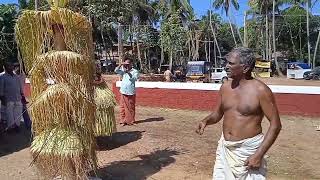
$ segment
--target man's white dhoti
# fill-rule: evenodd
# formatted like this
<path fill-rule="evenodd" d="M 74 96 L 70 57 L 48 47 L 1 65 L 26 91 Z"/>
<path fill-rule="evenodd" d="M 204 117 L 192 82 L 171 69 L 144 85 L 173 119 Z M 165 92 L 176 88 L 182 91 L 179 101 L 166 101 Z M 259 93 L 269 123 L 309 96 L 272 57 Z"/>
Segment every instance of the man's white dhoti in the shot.
<path fill-rule="evenodd" d="M 20 126 L 20 122 L 22 119 L 22 111 L 23 107 L 21 101 L 17 101 L 19 102 L 9 102 L 6 104 L 6 108 L 7 126 L 8 128 L 12 128 L 15 125 L 19 127 Z"/>
<path fill-rule="evenodd" d="M 216 158 L 213 175 L 213 180 L 266 180 L 266 162 L 263 158 L 262 164 L 260 168 L 256 170 L 247 169 L 247 166 L 244 165 L 246 161 L 250 156 L 254 154 L 261 144 L 264 138 L 263 134 L 260 134 L 254 137 L 238 141 L 225 141 L 223 133 L 219 141 L 218 147 L 216 153 Z"/>

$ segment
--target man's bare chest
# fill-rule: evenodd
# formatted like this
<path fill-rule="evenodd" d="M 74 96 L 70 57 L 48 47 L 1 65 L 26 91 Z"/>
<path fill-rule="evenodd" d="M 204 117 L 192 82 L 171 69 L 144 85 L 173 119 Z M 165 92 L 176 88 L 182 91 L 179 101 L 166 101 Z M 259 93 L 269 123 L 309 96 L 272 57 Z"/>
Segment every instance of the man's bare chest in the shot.
<path fill-rule="evenodd" d="M 259 113 L 261 108 L 260 107 L 259 98 L 256 93 L 244 92 L 239 93 L 233 92 L 232 93 L 228 93 L 223 95 L 222 98 L 222 106 L 225 113 L 229 111 L 237 112 L 243 115 L 248 115 L 257 114 Z"/>

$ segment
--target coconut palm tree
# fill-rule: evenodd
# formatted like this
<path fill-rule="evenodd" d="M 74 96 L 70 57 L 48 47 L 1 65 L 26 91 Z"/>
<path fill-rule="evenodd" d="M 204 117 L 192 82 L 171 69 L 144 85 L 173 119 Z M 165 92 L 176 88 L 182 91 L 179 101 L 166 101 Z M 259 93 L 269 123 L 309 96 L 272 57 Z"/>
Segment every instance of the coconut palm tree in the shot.
<path fill-rule="evenodd" d="M 193 9 L 190 4 L 190 0 L 159 0 L 158 3 L 158 8 L 159 12 L 158 12 L 162 20 L 168 20 L 172 15 L 176 16 L 176 15 L 178 12 L 181 20 L 181 23 L 187 28 L 191 23 L 192 25 L 192 21 L 194 21 L 195 17 L 193 10 Z M 164 60 L 164 49 L 165 49 L 162 44 L 161 47 L 161 56 L 160 67 Z M 170 59 L 170 64 L 172 64 L 172 56 Z"/>
<path fill-rule="evenodd" d="M 307 28 L 307 35 L 308 51 L 308 64 L 311 65 L 311 55 L 310 38 L 310 30 L 309 25 L 310 23 L 309 18 L 310 14 L 309 9 L 310 11 L 311 0 L 280 0 L 283 2 L 281 3 L 292 5 L 302 5 L 302 6 L 306 5 L 306 12 Z M 313 66 L 315 66 L 314 63 Z"/>
<path fill-rule="evenodd" d="M 272 57 L 271 53 L 269 49 L 271 49 L 271 47 L 268 47 L 269 42 L 268 37 L 269 37 L 268 32 L 269 27 L 268 26 L 268 22 L 267 18 L 270 12 L 272 12 L 272 29 L 273 45 L 274 59 L 278 75 L 283 76 L 282 72 L 280 70 L 276 54 L 276 48 L 275 29 L 275 14 L 277 10 L 278 12 L 278 7 L 284 3 L 284 1 L 280 0 L 282 1 L 268 0 L 250 0 L 249 3 L 250 7 L 252 8 L 251 11 L 252 12 L 258 14 L 258 13 L 263 14 L 265 15 L 266 19 L 266 44 L 266 56 L 268 60 L 268 52 L 270 52 L 270 57 Z"/>
<path fill-rule="evenodd" d="M 239 10 L 239 4 L 237 0 L 215 0 L 213 3 L 213 7 L 215 7 L 217 9 L 224 8 L 226 15 L 228 18 L 228 20 L 232 34 L 235 44 L 237 47 L 237 42 L 235 36 L 234 29 L 233 31 L 233 26 L 230 19 L 230 12 L 229 10 L 231 5 L 237 10 Z M 240 31 L 236 31 L 238 32 L 239 39 L 240 37 L 241 44 L 243 44 L 242 38 L 239 32 Z"/>
<path fill-rule="evenodd" d="M 170 15 L 180 10 L 180 15 L 182 19 L 185 22 L 188 18 L 190 21 L 194 15 L 192 6 L 190 4 L 190 0 L 159 0 L 160 10 L 161 8 L 162 14 L 164 19 L 168 18 Z"/>
<path fill-rule="evenodd" d="M 137 51 L 138 59 L 140 63 L 140 68 L 143 69 L 143 64 L 141 56 L 141 52 L 139 43 L 140 39 L 140 25 L 152 25 L 152 20 L 155 15 L 156 11 L 148 1 L 142 0 L 139 0 L 135 1 L 130 1 L 132 2 L 131 7 L 132 7 L 131 12 L 129 15 L 129 22 L 131 22 L 135 36 L 136 40 Z"/>

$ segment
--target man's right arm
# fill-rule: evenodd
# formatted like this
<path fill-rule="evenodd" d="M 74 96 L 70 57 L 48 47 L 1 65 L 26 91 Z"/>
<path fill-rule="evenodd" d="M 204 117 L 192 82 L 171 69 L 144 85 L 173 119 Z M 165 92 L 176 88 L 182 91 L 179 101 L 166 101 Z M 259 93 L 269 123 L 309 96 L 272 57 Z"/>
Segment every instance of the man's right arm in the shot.
<path fill-rule="evenodd" d="M 217 99 L 217 104 L 213 112 L 214 113 L 212 113 L 206 117 L 199 123 L 198 128 L 196 131 L 199 135 L 203 134 L 204 130 L 207 125 L 210 125 L 218 123 L 222 118 L 224 114 L 224 112 L 222 106 L 222 85 L 219 91 Z"/>
<path fill-rule="evenodd" d="M 115 68 L 114 72 L 122 76 L 123 75 L 126 73 L 120 69 L 122 65 L 121 64 Z"/>
<path fill-rule="evenodd" d="M 224 114 L 221 103 L 221 89 L 218 94 L 217 100 L 217 104 L 213 112 L 201 121 L 203 122 L 207 125 L 210 125 L 218 123 L 222 118 Z"/>

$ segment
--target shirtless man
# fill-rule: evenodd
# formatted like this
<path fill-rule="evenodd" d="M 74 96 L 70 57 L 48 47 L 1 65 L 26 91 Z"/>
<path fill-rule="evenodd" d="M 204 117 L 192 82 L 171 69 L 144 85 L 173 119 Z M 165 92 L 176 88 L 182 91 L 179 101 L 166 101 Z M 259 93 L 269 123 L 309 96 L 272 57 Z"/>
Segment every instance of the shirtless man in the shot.
<path fill-rule="evenodd" d="M 200 135 L 203 133 L 206 126 L 218 123 L 224 116 L 223 127 L 223 132 L 217 148 L 213 177 L 214 180 L 253 179 L 265 179 L 266 175 L 266 166 L 264 158 L 265 154 L 275 141 L 281 129 L 281 124 L 278 111 L 273 94 L 267 85 L 251 77 L 251 72 L 255 65 L 255 59 L 253 51 L 248 48 L 235 48 L 227 56 L 229 76 L 232 80 L 224 82 L 221 87 L 218 95 L 217 104 L 213 113 L 208 116 L 200 122 L 196 131 Z M 262 133 L 261 122 L 265 115 L 269 121 L 270 125 L 265 136 Z"/>
<path fill-rule="evenodd" d="M 165 81 L 167 82 L 171 82 L 172 81 L 172 77 L 173 75 L 169 68 L 164 72 Z"/>

